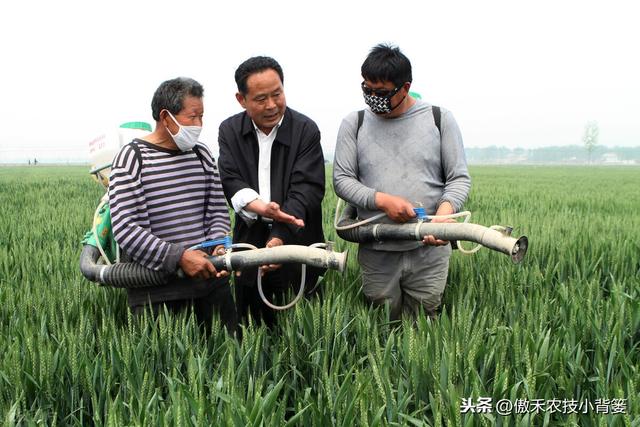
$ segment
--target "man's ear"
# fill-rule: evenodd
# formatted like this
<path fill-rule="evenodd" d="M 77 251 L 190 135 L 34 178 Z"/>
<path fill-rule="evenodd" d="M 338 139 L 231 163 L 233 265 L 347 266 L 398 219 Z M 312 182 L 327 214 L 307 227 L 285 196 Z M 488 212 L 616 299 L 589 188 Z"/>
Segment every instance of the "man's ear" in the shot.
<path fill-rule="evenodd" d="M 246 97 L 239 92 L 237 93 L 236 94 L 236 98 L 240 105 L 245 109 L 246 109 Z"/>
<path fill-rule="evenodd" d="M 168 113 L 166 109 L 164 109 L 160 111 L 159 116 L 159 120 L 158 122 L 163 124 L 166 128 L 167 127 L 167 123 L 166 122 L 168 117 Z"/>

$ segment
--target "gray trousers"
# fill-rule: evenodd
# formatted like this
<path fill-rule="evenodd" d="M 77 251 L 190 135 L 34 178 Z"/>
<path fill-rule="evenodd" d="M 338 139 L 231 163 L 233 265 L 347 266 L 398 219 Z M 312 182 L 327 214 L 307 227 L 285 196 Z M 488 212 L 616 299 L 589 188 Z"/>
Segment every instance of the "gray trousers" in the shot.
<path fill-rule="evenodd" d="M 434 315 L 440 304 L 442 295 L 444 291 L 448 272 L 449 260 L 452 250 L 450 245 L 444 246 L 424 246 L 408 251 L 397 252 L 393 251 L 380 251 L 360 247 L 358 254 L 358 260 L 362 270 L 363 280 L 363 291 L 368 300 L 376 304 L 389 304 L 391 320 L 398 320 L 404 311 L 411 314 L 417 313 L 421 306 L 427 315 Z"/>

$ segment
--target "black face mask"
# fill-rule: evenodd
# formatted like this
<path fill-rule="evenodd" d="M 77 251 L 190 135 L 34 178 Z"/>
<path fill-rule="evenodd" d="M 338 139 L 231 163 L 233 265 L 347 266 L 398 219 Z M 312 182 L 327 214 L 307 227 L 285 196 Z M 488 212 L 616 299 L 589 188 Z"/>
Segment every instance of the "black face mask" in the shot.
<path fill-rule="evenodd" d="M 363 81 L 362 87 L 364 99 L 366 103 L 374 114 L 385 114 L 389 113 L 400 105 L 404 99 L 399 102 L 396 106 L 392 107 L 391 103 L 391 99 L 403 86 L 398 87 L 385 96 L 381 96 L 377 95 L 377 91 L 369 88 L 365 86 Z"/>

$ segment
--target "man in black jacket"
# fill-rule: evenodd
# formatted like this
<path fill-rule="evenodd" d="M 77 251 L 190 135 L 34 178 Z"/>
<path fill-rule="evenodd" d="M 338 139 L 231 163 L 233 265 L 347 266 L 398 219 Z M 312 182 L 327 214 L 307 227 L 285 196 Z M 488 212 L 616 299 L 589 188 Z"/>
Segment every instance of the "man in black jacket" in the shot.
<path fill-rule="evenodd" d="M 225 196 L 236 213 L 233 242 L 249 243 L 259 247 L 272 247 L 285 244 L 307 245 L 323 241 L 321 204 L 325 188 L 324 161 L 317 125 L 309 118 L 287 107 L 284 93 L 282 68 L 274 59 L 267 57 L 253 57 L 240 64 L 235 74 L 238 91 L 236 98 L 245 111 L 230 117 L 221 123 L 219 131 L 219 168 Z M 249 312 L 255 319 L 261 319 L 269 326 L 274 325 L 275 313 L 261 301 L 256 288 L 257 273 L 255 269 L 246 271 L 237 279 L 236 294 L 240 314 L 244 316 Z M 282 299 L 287 290 L 297 291 L 296 287 L 300 280 L 300 265 L 269 265 L 261 267 L 263 287 L 268 298 Z M 314 287 L 321 270 L 308 268 L 306 276 L 306 289 Z"/>

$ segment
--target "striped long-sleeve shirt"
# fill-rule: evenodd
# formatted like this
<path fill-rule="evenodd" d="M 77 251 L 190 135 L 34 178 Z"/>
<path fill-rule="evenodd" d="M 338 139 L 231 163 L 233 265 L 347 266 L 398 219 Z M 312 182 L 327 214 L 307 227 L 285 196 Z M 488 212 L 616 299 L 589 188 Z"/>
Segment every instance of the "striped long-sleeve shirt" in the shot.
<path fill-rule="evenodd" d="M 185 249 L 206 240 L 220 238 L 230 231 L 230 222 L 217 167 L 207 147 L 198 142 L 201 160 L 194 150 L 183 152 L 165 149 L 141 140 L 134 140 L 131 144 L 124 146 L 114 159 L 110 177 L 109 196 L 114 236 L 120 247 L 135 261 L 153 270 L 175 271 L 179 260 Z M 136 144 L 138 151 L 131 145 Z"/>

